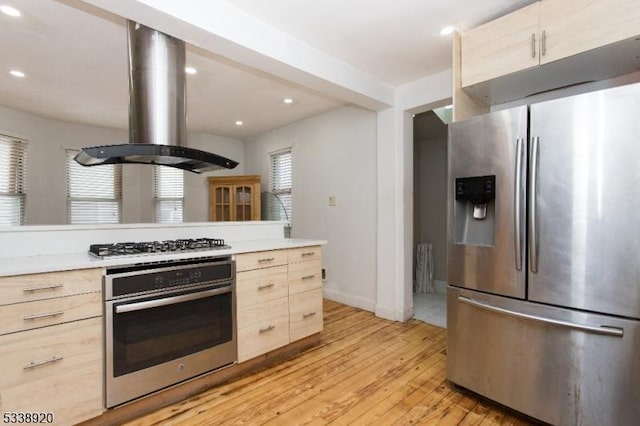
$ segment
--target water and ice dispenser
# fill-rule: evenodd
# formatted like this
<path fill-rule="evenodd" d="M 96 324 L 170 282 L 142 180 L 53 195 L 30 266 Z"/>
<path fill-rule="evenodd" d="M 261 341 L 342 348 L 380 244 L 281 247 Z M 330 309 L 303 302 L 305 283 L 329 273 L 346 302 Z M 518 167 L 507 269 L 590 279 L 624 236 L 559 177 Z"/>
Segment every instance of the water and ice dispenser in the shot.
<path fill-rule="evenodd" d="M 455 243 L 464 244 L 490 246 L 494 245 L 495 201 L 496 176 L 491 174 L 486 176 L 461 177 L 455 179 L 455 209 L 454 213 L 455 231 Z"/>

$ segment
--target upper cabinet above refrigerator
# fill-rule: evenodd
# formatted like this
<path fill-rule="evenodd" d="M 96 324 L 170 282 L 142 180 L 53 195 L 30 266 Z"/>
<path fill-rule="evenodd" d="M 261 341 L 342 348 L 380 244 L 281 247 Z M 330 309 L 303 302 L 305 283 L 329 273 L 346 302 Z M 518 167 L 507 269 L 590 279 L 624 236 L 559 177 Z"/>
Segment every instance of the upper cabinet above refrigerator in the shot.
<path fill-rule="evenodd" d="M 496 112 L 449 125 L 449 143 L 448 147 L 449 169 L 448 278 L 451 285 L 518 298 L 525 298 L 526 191 L 527 106 Z"/>

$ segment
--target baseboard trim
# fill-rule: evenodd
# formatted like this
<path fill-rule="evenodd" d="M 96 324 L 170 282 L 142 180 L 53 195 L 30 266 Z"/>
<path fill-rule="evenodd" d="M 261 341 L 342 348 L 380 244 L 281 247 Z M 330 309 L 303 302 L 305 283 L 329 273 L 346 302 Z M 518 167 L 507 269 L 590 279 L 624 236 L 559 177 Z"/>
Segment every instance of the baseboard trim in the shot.
<path fill-rule="evenodd" d="M 370 299 L 348 293 L 343 292 L 335 289 L 324 287 L 323 290 L 323 294 L 325 298 L 336 302 L 344 304 L 361 309 L 371 312 L 375 312 L 376 308 L 375 305 L 375 301 Z"/>

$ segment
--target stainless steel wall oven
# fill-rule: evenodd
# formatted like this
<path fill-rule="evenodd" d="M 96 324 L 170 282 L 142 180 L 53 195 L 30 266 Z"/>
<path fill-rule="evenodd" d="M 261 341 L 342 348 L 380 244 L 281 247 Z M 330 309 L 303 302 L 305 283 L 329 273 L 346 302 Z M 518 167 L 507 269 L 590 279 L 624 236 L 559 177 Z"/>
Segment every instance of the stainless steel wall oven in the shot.
<path fill-rule="evenodd" d="M 235 263 L 229 256 L 159 263 L 148 263 L 107 269 L 104 279 L 105 309 L 106 407 L 110 408 L 209 371 L 237 362 L 235 303 Z"/>

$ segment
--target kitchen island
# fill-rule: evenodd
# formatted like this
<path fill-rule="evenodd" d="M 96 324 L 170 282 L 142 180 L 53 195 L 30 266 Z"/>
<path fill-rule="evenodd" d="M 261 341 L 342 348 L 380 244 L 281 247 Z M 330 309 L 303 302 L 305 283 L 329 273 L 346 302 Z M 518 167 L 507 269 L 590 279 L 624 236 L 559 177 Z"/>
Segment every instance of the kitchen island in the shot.
<path fill-rule="evenodd" d="M 2 397 L 0 404 L 3 412 L 24 412 L 53 413 L 58 424 L 73 424 L 99 416 L 103 421 L 116 423 L 172 402 L 178 401 L 223 381 L 228 381 L 241 374 L 275 362 L 316 344 L 322 324 L 321 247 L 326 241 L 281 238 L 282 225 L 259 222 L 247 225 L 192 224 L 170 228 L 163 234 L 158 226 L 120 226 L 110 229 L 114 235 L 90 228 L 17 230 L 7 231 L 4 236 L 19 242 L 13 256 L 0 252 L 0 292 L 3 296 L 0 308 L 0 316 L 8 328 L 0 330 L 0 351 L 9 373 L 1 381 Z M 237 266 L 233 310 L 234 333 L 237 337 L 238 362 L 221 369 L 210 371 L 168 389 L 106 411 L 104 401 L 105 377 L 103 372 L 106 358 L 110 356 L 104 345 L 105 323 L 103 276 L 113 267 L 137 268 L 147 264 L 166 264 L 188 260 L 192 262 L 215 258 L 232 259 Z M 94 243 L 119 241 L 122 231 L 146 240 L 150 231 L 161 239 L 179 236 L 191 238 L 201 235 L 224 234 L 230 247 L 188 252 L 155 253 L 142 256 L 98 259 L 77 248 L 89 238 Z M 44 237 L 45 247 L 61 236 L 70 243 L 56 252 L 33 248 L 33 239 Z"/>

